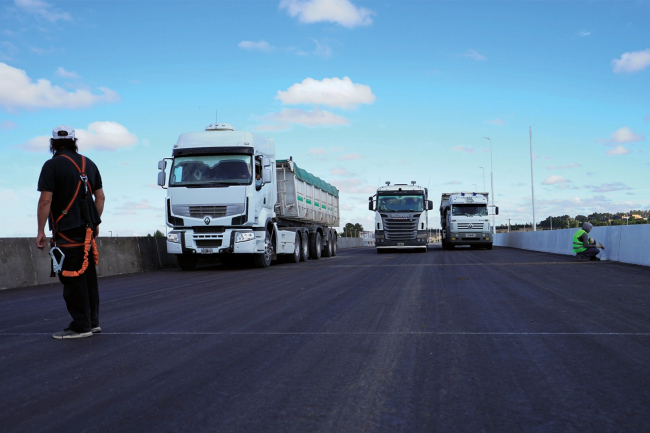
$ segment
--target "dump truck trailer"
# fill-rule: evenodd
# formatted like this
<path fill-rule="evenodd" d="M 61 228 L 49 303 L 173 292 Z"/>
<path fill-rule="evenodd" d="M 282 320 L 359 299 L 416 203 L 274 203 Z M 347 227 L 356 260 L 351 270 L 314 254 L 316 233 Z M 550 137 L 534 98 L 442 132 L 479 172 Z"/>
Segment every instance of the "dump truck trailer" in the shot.
<path fill-rule="evenodd" d="M 337 188 L 297 166 L 293 159 L 276 160 L 274 140 L 250 132 L 236 131 L 230 124 L 210 124 L 205 131 L 181 134 L 173 147 L 172 156 L 159 162 L 158 184 L 167 190 L 166 202 L 167 252 L 176 255 L 182 270 L 192 270 L 200 257 L 218 257 L 225 265 L 248 257 L 256 267 L 268 267 L 273 260 L 280 259 L 293 263 L 337 255 L 337 234 L 335 229 L 339 224 L 339 196 Z"/>

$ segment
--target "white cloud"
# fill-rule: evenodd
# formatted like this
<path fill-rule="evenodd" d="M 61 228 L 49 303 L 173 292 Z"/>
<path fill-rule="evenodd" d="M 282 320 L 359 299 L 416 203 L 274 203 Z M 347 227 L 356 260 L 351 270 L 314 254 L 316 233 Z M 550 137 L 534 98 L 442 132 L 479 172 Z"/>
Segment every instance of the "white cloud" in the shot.
<path fill-rule="evenodd" d="M 282 109 L 282 112 L 267 114 L 261 118 L 266 121 L 277 122 L 274 124 L 266 124 L 254 128 L 259 131 L 279 131 L 288 129 L 291 124 L 295 124 L 310 127 L 347 125 L 351 122 L 344 117 L 315 107 L 314 109 L 309 111 L 298 109 Z"/>
<path fill-rule="evenodd" d="M 316 56 L 323 58 L 328 58 L 332 55 L 332 50 L 330 46 L 329 46 L 325 43 L 318 40 L 312 38 L 312 41 L 315 43 L 316 47 L 313 53 Z"/>
<path fill-rule="evenodd" d="M 344 147 L 340 146 L 341 147 L 334 147 L 330 148 L 330 151 L 334 153 L 341 152 L 344 150 Z"/>
<path fill-rule="evenodd" d="M 570 163 L 572 164 L 567 164 L 559 166 L 551 165 L 548 166 L 547 169 L 560 169 L 575 168 L 582 167 L 580 164 L 576 163 Z"/>
<path fill-rule="evenodd" d="M 559 184 L 563 184 L 571 182 L 571 181 L 559 175 L 554 175 L 547 177 L 542 183 L 542 184 L 547 185 Z"/>
<path fill-rule="evenodd" d="M 351 153 L 353 154 L 346 154 L 338 157 L 335 159 L 343 161 L 348 160 L 356 160 L 361 159 L 365 156 L 355 153 Z"/>
<path fill-rule="evenodd" d="M 631 73 L 641 71 L 650 65 L 650 48 L 642 51 L 630 52 L 623 53 L 620 58 L 612 60 L 613 70 L 616 73 Z"/>
<path fill-rule="evenodd" d="M 70 71 L 65 70 L 63 67 L 59 67 L 56 71 L 57 76 L 65 78 L 71 78 L 76 79 L 80 78 L 78 74 L 76 72 Z"/>
<path fill-rule="evenodd" d="M 303 23 L 328 22 L 334 22 L 348 28 L 352 28 L 358 26 L 366 26 L 372 24 L 371 16 L 375 13 L 369 9 L 357 7 L 348 0 L 280 0 L 279 9 L 286 9 L 289 15 L 293 17 L 298 17 L 299 21 Z"/>
<path fill-rule="evenodd" d="M 639 142 L 645 140 L 644 136 L 635 133 L 628 127 L 622 127 L 616 131 L 611 134 L 609 139 L 600 139 L 596 141 L 606 143 L 624 143 Z"/>
<path fill-rule="evenodd" d="M 606 152 L 607 155 L 623 155 L 631 153 L 632 151 L 619 144 L 615 147 Z"/>
<path fill-rule="evenodd" d="M 55 10 L 51 4 L 38 0 L 14 0 L 14 4 L 20 9 L 32 14 L 40 16 L 51 22 L 55 22 L 59 20 L 71 21 L 71 17 L 68 13 Z"/>
<path fill-rule="evenodd" d="M 309 153 L 311 155 L 325 155 L 327 152 L 328 151 L 324 148 L 310 148 Z"/>
<path fill-rule="evenodd" d="M 462 152 L 469 153 L 473 153 L 475 152 L 474 148 L 463 146 L 454 146 L 453 145 L 452 150 Z"/>
<path fill-rule="evenodd" d="M 100 87 L 101 94 L 94 94 L 86 90 L 77 90 L 73 92 L 69 92 L 59 86 L 54 86 L 47 79 L 38 79 L 35 83 L 28 77 L 25 71 L 10 66 L 0 61 L 0 105 L 10 110 L 18 109 L 57 108 L 71 109 L 78 108 L 85 108 L 99 103 L 120 101 L 120 97 L 116 92 L 108 88 Z"/>
<path fill-rule="evenodd" d="M 590 36 L 591 34 L 590 32 L 583 30 L 582 30 L 577 34 L 581 37 L 583 37 Z"/>
<path fill-rule="evenodd" d="M 257 50 L 262 51 L 268 53 L 274 51 L 275 47 L 271 46 L 267 41 L 261 40 L 259 42 L 247 41 L 241 41 L 238 45 L 238 47 L 243 49 L 250 50 Z"/>
<path fill-rule="evenodd" d="M 591 192 L 609 192 L 616 191 L 629 190 L 633 189 L 621 182 L 615 182 L 613 183 L 604 183 L 599 186 L 591 185 L 585 185 L 584 187 L 593 191 Z"/>
<path fill-rule="evenodd" d="M 107 121 L 99 121 L 90 124 L 87 130 L 81 129 L 75 129 L 75 133 L 78 140 L 77 145 L 81 153 L 91 150 L 116 151 L 121 148 L 133 146 L 138 142 L 137 136 L 129 131 L 123 126 L 115 122 Z M 34 137 L 23 144 L 16 146 L 30 152 L 49 152 L 49 141 L 50 135 Z"/>
<path fill-rule="evenodd" d="M 355 194 L 376 193 L 376 187 L 365 185 L 365 181 L 357 178 L 350 178 L 343 180 L 338 180 L 336 187 L 340 190 L 338 191 L 351 194 Z"/>
<path fill-rule="evenodd" d="M 331 174 L 335 176 L 344 177 L 351 177 L 355 174 L 345 169 L 331 169 Z"/>
<path fill-rule="evenodd" d="M 501 126 L 505 126 L 505 121 L 501 119 L 497 118 L 493 119 L 491 119 L 487 121 L 487 123 L 496 125 Z"/>
<path fill-rule="evenodd" d="M 466 52 L 463 56 L 477 61 L 483 61 L 488 60 L 486 56 L 477 52 L 476 50 L 471 49 Z"/>
<path fill-rule="evenodd" d="M 289 105 L 308 104 L 313 104 L 350 109 L 362 104 L 370 104 L 374 102 L 376 98 L 370 87 L 366 85 L 353 83 L 349 77 L 345 76 L 343 79 L 337 78 L 326 78 L 321 81 L 310 78 L 306 78 L 300 83 L 294 84 L 285 91 L 278 91 L 276 97 L 284 103 Z"/>
<path fill-rule="evenodd" d="M 18 125 L 17 123 L 7 119 L 7 120 L 2 121 L 0 124 L 0 129 L 5 130 L 15 129 Z"/>

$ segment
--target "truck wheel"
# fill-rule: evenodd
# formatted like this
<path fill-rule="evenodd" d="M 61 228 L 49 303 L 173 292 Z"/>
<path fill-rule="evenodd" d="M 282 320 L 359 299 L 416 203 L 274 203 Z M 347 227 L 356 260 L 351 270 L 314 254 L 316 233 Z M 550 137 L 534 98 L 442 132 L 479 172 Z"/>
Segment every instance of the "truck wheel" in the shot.
<path fill-rule="evenodd" d="M 331 257 L 332 255 L 332 238 L 328 232 L 327 239 L 327 246 L 323 249 L 322 253 L 323 257 Z"/>
<path fill-rule="evenodd" d="M 333 257 L 337 255 L 337 246 L 338 236 L 335 234 L 334 233 L 332 240 L 332 255 Z"/>
<path fill-rule="evenodd" d="M 418 249 L 418 252 L 421 253 L 426 253 L 428 251 L 428 247 L 426 247 L 424 248 Z"/>
<path fill-rule="evenodd" d="M 265 268 L 270 266 L 272 258 L 273 250 L 273 246 L 271 236 L 266 229 L 265 235 L 265 239 L 264 244 L 265 248 L 264 253 L 254 255 L 253 262 L 254 266 L 258 268 Z"/>
<path fill-rule="evenodd" d="M 198 259 L 196 256 L 186 255 L 177 255 L 177 259 L 179 267 L 184 271 L 190 271 L 195 269 L 198 261 Z"/>
<path fill-rule="evenodd" d="M 486 249 L 491 250 L 492 250 L 493 244 L 488 244 L 486 247 Z"/>
<path fill-rule="evenodd" d="M 301 258 L 301 239 L 300 235 L 297 231 L 295 235 L 294 246 L 294 250 L 293 254 L 285 256 L 286 260 L 286 262 L 291 263 L 296 263 L 300 262 Z"/>
<path fill-rule="evenodd" d="M 300 242 L 301 248 L 300 257 L 300 261 L 305 262 L 309 259 L 308 234 L 307 236 L 307 234 L 303 232 L 300 236 Z"/>
<path fill-rule="evenodd" d="M 322 250 L 322 237 L 319 231 L 310 237 L 310 258 L 317 260 L 321 258 Z"/>

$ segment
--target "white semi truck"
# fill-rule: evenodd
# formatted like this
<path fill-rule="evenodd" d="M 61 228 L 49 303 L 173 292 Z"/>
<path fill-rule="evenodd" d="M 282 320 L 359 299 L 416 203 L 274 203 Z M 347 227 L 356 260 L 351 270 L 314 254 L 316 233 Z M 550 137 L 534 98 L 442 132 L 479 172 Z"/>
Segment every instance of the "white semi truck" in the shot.
<path fill-rule="evenodd" d="M 249 257 L 256 267 L 268 267 L 272 260 L 280 258 L 292 263 L 337 255 L 337 234 L 334 228 L 339 225 L 338 189 L 328 183 L 298 167 L 291 158 L 287 160 L 276 160 L 274 140 L 250 132 L 236 131 L 230 124 L 210 124 L 204 131 L 181 134 L 173 148 L 172 156 L 159 162 L 158 185 L 166 189 L 167 252 L 176 255 L 180 266 L 184 271 L 195 268 L 199 257 L 218 256 L 222 263 L 229 264 L 240 258 Z"/>
<path fill-rule="evenodd" d="M 440 210 L 442 242 L 443 249 L 451 250 L 457 245 L 469 245 L 473 248 L 482 248 L 492 249 L 493 241 L 493 231 L 488 218 L 488 193 L 465 192 L 443 193 L 441 199 Z M 498 207 L 495 207 L 495 214 L 498 214 Z"/>
<path fill-rule="evenodd" d="M 375 243 L 378 254 L 397 249 L 415 249 L 420 252 L 426 252 L 428 240 L 428 210 L 433 210 L 433 202 L 428 200 L 428 190 L 412 181 L 410 185 L 404 184 L 391 185 L 388 181 L 385 186 L 378 188 L 376 195 L 369 198 L 369 210 L 375 212 Z"/>

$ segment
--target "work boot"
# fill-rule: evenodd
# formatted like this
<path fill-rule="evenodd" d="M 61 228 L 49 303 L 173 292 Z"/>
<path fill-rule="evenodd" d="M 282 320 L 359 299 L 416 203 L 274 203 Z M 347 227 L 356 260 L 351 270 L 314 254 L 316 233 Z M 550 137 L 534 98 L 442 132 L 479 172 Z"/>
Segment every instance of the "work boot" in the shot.
<path fill-rule="evenodd" d="M 597 257 L 593 256 L 594 257 L 590 257 L 590 261 L 601 261 L 601 259 Z"/>

